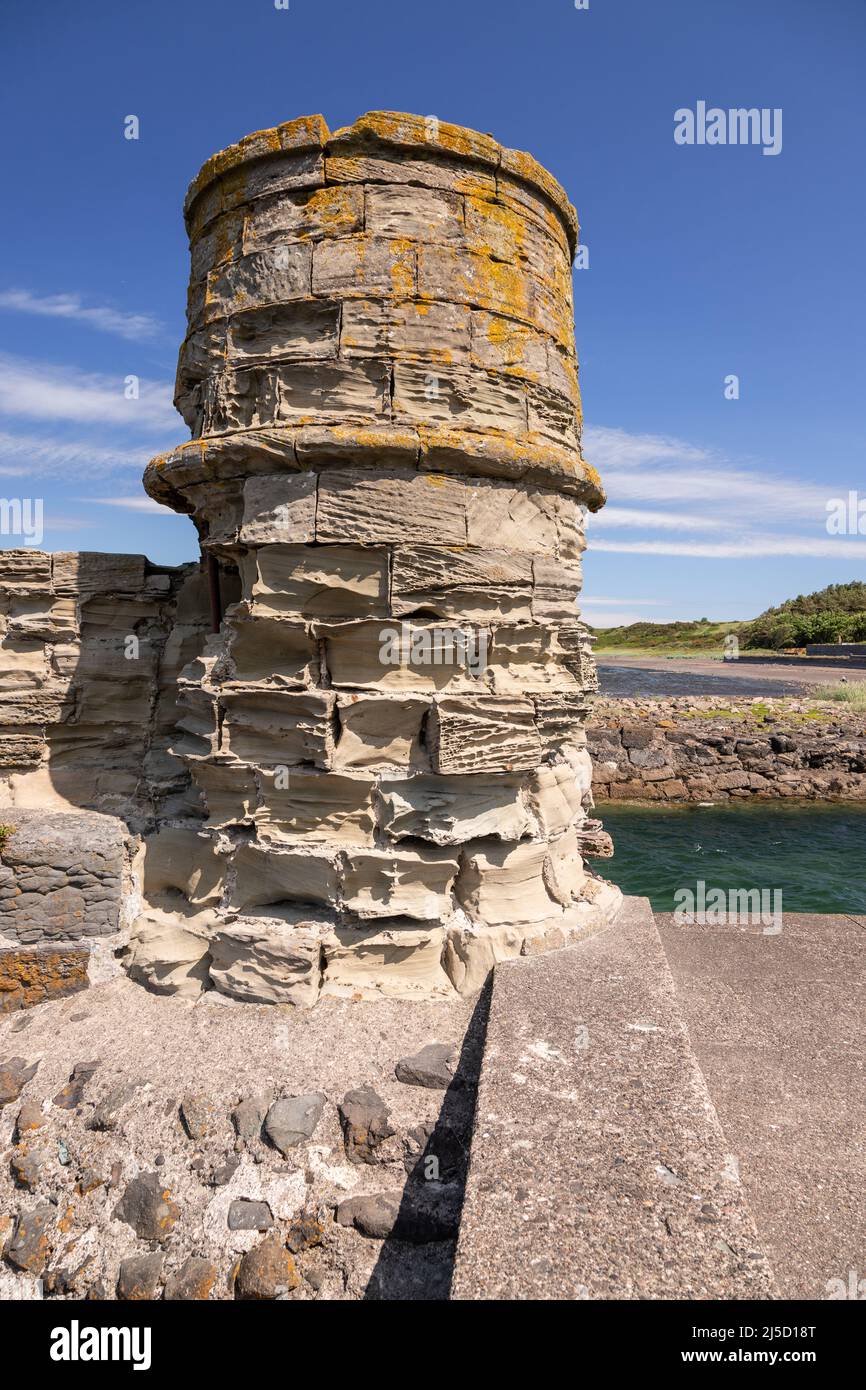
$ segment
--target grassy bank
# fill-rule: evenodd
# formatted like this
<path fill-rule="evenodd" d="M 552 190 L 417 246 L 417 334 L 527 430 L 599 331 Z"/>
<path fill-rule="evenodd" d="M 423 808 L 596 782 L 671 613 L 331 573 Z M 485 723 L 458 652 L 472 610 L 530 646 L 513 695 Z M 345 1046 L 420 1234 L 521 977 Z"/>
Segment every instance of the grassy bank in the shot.
<path fill-rule="evenodd" d="M 593 630 L 596 637 L 595 651 L 597 656 L 618 655 L 665 657 L 681 657 L 685 656 L 722 658 L 726 652 L 725 641 L 732 634 L 737 635 L 748 624 L 736 621 L 722 622 L 696 621 L 661 624 L 641 622 L 622 627 Z"/>
<path fill-rule="evenodd" d="M 866 711 L 866 682 L 861 682 L 824 684 L 815 687 L 812 693 L 816 699 L 832 701 L 846 705 L 851 709 L 860 712 Z"/>

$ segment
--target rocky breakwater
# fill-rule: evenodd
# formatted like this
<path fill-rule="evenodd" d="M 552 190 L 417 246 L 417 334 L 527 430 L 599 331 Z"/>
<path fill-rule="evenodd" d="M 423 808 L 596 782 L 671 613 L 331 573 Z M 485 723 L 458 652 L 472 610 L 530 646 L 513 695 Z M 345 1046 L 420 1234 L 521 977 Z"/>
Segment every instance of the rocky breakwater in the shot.
<path fill-rule="evenodd" d="M 146 844 L 145 911 L 133 947 L 133 971 L 157 987 L 195 991 L 208 983 L 239 999 L 313 1004 L 320 994 L 424 996 L 473 991 L 499 958 L 562 943 L 608 921 L 620 898 L 582 863 L 592 779 L 584 726 L 596 674 L 577 608 L 584 513 L 604 503 L 598 476 L 582 459 L 570 268 L 577 232 L 575 214 L 559 184 L 528 155 L 503 148 L 488 136 L 418 116 L 373 112 L 331 135 L 320 117 L 306 117 L 254 135 L 207 161 L 185 202 L 192 256 L 188 336 L 181 350 L 176 401 L 195 438 L 151 463 L 144 478 L 149 495 L 193 517 L 217 587 L 238 574 L 242 598 L 226 608 L 219 633 L 180 676 L 180 735 L 173 745 L 200 791 L 205 820 L 177 816 Z"/>
<path fill-rule="evenodd" d="M 833 702 L 801 698 L 720 700 L 718 696 L 647 700 L 599 699 L 594 708 L 588 739 L 594 762 L 593 787 L 599 799 L 629 800 L 703 801 L 788 798 L 831 800 L 866 800 L 866 717 Z"/>

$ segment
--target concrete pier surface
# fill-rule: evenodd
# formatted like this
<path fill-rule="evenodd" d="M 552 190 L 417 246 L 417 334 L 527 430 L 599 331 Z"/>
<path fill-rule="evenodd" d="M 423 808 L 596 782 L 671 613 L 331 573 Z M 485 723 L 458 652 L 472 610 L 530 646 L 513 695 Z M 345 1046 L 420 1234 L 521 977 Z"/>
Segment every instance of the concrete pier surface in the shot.
<path fill-rule="evenodd" d="M 866 978 L 866 917 L 784 914 L 782 932 L 772 937 L 732 927 L 681 927 L 664 914 L 656 917 L 695 1054 L 732 1151 L 738 1156 L 741 1180 L 783 1297 L 825 1300 L 839 1279 L 848 1287 L 850 1271 L 866 1276 L 866 1063 L 863 1056 L 864 982 Z"/>
<path fill-rule="evenodd" d="M 756 929 L 681 927 L 665 916 L 655 922 L 646 900 L 628 899 L 618 922 L 603 935 L 557 954 L 510 962 L 496 967 L 452 1296 L 462 1299 L 722 1299 L 798 1297 L 813 1300 L 839 1297 L 865 1262 L 863 1064 L 861 1049 L 864 918 L 788 915 L 775 937 Z"/>

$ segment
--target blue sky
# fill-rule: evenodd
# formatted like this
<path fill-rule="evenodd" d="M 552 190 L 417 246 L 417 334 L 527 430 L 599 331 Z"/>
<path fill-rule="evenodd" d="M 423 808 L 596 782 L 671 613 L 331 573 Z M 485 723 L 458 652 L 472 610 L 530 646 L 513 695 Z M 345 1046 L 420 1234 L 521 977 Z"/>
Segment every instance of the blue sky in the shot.
<path fill-rule="evenodd" d="M 139 476 L 148 456 L 188 436 L 169 399 L 182 334 L 188 258 L 180 208 L 187 183 L 207 156 L 252 130 L 320 110 L 333 130 L 371 108 L 415 111 L 489 131 L 504 144 L 529 150 L 556 174 L 577 206 L 590 268 L 575 271 L 576 332 L 586 419 L 585 453 L 602 470 L 611 503 L 590 525 L 585 608 L 591 622 L 747 617 L 792 594 L 866 575 L 866 535 L 828 536 L 825 504 L 855 488 L 864 497 L 864 180 L 866 5 L 862 0 L 592 0 L 585 11 L 569 0 L 442 0 L 433 7 L 394 0 L 291 0 L 287 11 L 266 0 L 151 0 L 146 4 L 5 0 L 2 16 L 6 250 L 0 271 L 0 494 L 45 499 L 45 548 L 142 551 L 158 562 L 177 563 L 197 553 L 189 520 L 144 510 Z M 782 152 L 766 157 L 759 146 L 675 145 L 674 112 L 703 100 L 711 107 L 782 108 Z M 142 381 L 139 401 L 123 400 L 123 378 L 134 373 Z M 140 140 L 123 139 L 124 116 L 140 117 Z M 739 400 L 725 399 L 725 377 L 739 376 Z"/>

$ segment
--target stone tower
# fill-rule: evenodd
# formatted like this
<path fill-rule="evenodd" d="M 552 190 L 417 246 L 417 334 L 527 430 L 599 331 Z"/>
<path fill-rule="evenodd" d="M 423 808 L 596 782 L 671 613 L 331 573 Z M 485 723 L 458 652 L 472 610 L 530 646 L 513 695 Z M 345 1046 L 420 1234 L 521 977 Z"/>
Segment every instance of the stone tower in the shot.
<path fill-rule="evenodd" d="M 181 678 L 184 715 L 175 748 L 191 769 L 206 820 L 188 824 L 190 852 L 208 860 L 195 882 L 209 882 L 209 905 L 211 979 L 231 995 L 308 1003 L 325 994 L 429 996 L 476 989 L 498 958 L 562 944 L 610 920 L 619 893 L 585 869 L 581 850 L 601 837 L 589 819 L 591 770 L 583 726 L 595 680 L 588 637 L 577 616 L 584 513 L 604 503 L 599 478 L 582 458 L 571 282 L 577 218 L 560 185 L 529 155 L 500 147 L 491 137 L 427 117 L 371 112 L 333 135 L 317 115 L 256 133 L 210 159 L 189 188 L 185 209 L 191 244 L 188 335 L 180 353 L 176 402 L 194 438 L 148 465 L 144 482 L 149 495 L 193 517 L 212 572 L 215 606 L 239 577 L 241 598 L 226 607 L 219 633 Z"/>

